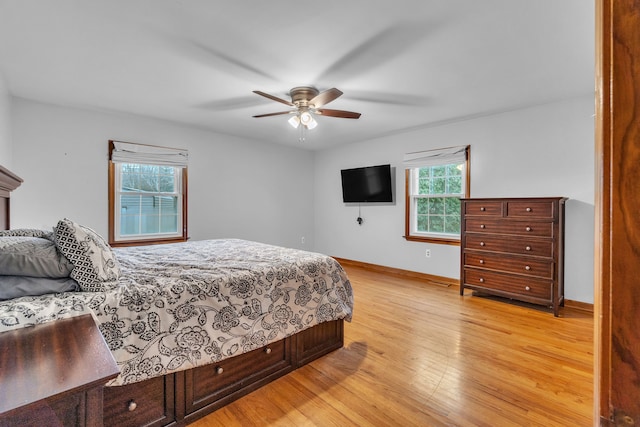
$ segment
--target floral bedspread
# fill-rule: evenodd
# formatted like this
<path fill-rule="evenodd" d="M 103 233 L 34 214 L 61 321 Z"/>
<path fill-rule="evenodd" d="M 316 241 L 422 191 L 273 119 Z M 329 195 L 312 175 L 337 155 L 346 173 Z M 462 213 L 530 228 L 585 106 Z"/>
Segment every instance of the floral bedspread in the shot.
<path fill-rule="evenodd" d="M 122 272 L 117 289 L 105 292 L 73 292 L 0 301 L 0 331 L 88 313 L 93 315 L 121 370 L 121 374 L 108 385 L 126 384 L 222 360 L 263 346 L 323 322 L 338 319 L 352 320 L 353 296 L 351 285 L 344 271 L 337 261 L 325 255 L 235 239 L 227 239 L 114 249 Z"/>

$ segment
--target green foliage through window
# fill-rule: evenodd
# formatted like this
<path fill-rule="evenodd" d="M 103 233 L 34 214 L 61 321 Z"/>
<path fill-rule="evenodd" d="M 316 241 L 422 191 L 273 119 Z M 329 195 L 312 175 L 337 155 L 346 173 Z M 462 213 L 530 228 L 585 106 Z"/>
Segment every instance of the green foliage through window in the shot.
<path fill-rule="evenodd" d="M 464 196 L 464 178 L 463 174 L 464 164 L 449 164 L 411 169 L 412 185 L 411 197 L 414 209 L 414 231 L 421 233 L 430 233 L 460 235 L 460 198 Z"/>

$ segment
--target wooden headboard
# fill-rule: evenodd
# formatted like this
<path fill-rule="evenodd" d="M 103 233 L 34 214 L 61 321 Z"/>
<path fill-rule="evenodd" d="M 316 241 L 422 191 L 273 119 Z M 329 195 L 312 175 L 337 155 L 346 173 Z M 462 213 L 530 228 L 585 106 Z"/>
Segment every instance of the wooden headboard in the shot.
<path fill-rule="evenodd" d="M 10 193 L 18 187 L 20 186 L 23 180 L 2 166 L 0 166 L 0 230 L 5 230 L 10 228 Z"/>

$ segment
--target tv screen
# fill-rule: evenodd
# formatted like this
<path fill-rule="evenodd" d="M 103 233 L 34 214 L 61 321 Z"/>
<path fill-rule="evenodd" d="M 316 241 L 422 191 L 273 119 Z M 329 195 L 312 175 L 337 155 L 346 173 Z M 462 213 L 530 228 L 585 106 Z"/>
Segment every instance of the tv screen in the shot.
<path fill-rule="evenodd" d="M 387 165 L 383 165 L 341 170 L 343 198 L 343 203 L 393 202 L 392 191 L 391 172 L 391 168 L 388 163 Z"/>

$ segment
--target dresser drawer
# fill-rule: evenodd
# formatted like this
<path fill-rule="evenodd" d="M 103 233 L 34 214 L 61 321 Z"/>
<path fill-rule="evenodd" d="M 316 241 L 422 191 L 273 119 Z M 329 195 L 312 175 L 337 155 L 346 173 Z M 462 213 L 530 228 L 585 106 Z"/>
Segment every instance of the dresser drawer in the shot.
<path fill-rule="evenodd" d="M 275 372 L 292 369 L 290 354 L 286 347 L 291 343 L 286 339 L 270 344 L 265 347 L 215 363 L 190 370 L 185 372 L 186 400 L 186 412 L 190 413 L 207 405 L 214 403 L 220 399 Z"/>
<path fill-rule="evenodd" d="M 464 208 L 463 215 L 486 216 L 495 216 L 499 217 L 502 216 L 502 202 L 496 201 L 467 201 L 463 204 Z"/>
<path fill-rule="evenodd" d="M 121 427 L 136 426 L 163 426 L 175 420 L 174 395 L 174 375 L 160 376 L 140 382 L 122 386 L 104 387 L 104 425 Z"/>
<path fill-rule="evenodd" d="M 464 295 L 464 288 L 470 288 L 487 293 L 552 307 L 554 316 L 558 316 L 564 300 L 564 280 L 563 276 L 564 252 L 565 197 L 534 197 L 530 198 L 497 198 L 461 199 L 462 209 L 460 245 L 461 274 L 460 295 Z"/>
<path fill-rule="evenodd" d="M 524 200 L 522 201 L 510 201 L 506 202 L 507 206 L 507 217 L 522 218 L 538 218 L 553 219 L 555 214 L 555 202 L 550 200 L 548 201 L 528 201 Z"/>
<path fill-rule="evenodd" d="M 506 256 L 494 253 L 466 252 L 463 254 L 465 266 L 494 270 L 551 279 L 553 278 L 553 261 L 528 257 L 510 256 Z"/>
<path fill-rule="evenodd" d="M 547 300 L 551 300 L 552 294 L 552 281 L 527 277 L 523 277 L 465 268 L 463 280 L 466 286 L 476 288 L 483 288 L 492 291 L 497 291 L 505 294 L 516 294 L 526 301 L 526 297 Z"/>
<path fill-rule="evenodd" d="M 474 218 L 465 220 L 465 231 L 470 232 L 477 232 L 499 234 L 505 234 L 540 237 L 553 237 L 553 223 L 549 222 L 506 221 L 497 219 L 487 218 Z"/>
<path fill-rule="evenodd" d="M 483 234 L 478 233 L 474 234 L 468 233 L 465 237 L 465 246 L 467 249 L 526 255 L 545 257 L 549 258 L 552 257 L 552 241 L 544 239 L 510 239 L 495 235 Z"/>

